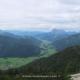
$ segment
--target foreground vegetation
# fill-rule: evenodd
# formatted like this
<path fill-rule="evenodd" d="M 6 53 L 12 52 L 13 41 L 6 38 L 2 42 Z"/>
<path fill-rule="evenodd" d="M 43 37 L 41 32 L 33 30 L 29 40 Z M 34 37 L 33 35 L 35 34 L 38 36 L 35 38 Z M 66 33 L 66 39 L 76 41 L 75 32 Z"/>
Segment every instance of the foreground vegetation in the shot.
<path fill-rule="evenodd" d="M 43 77 L 36 77 L 38 76 L 33 77 L 33 75 L 30 77 L 25 77 L 28 76 L 28 75 L 25 75 L 19 74 L 15 72 L 15 74 L 13 74 L 13 72 L 6 73 L 5 71 L 0 71 L 0 80 L 72 80 L 70 76 L 62 74 L 50 75 L 52 76 L 45 75 L 45 77 L 41 76 Z M 30 76 L 31 75 L 29 75 L 29 76 Z M 47 76 L 47 77 L 46 78 L 46 76 Z M 53 76 L 54 76 L 54 77 L 53 78 Z"/>

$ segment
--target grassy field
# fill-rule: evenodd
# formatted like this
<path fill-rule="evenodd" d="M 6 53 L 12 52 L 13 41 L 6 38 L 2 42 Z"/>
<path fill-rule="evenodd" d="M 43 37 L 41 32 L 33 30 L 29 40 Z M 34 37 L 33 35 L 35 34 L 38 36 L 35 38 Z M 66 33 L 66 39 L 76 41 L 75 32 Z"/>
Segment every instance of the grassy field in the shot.
<path fill-rule="evenodd" d="M 0 58 L 0 69 L 4 70 L 5 69 L 12 68 L 16 68 L 24 65 L 29 63 L 38 58 L 39 57 L 29 57 L 27 58 Z"/>
<path fill-rule="evenodd" d="M 43 41 L 43 43 L 39 46 L 43 49 L 42 50 L 39 56 L 33 57 L 17 58 L 19 57 L 11 58 L 10 57 L 4 58 L 0 58 L 0 69 L 3 70 L 11 68 L 17 68 L 27 64 L 37 59 L 45 57 L 48 57 L 53 54 L 57 52 L 49 42 L 45 41 Z"/>

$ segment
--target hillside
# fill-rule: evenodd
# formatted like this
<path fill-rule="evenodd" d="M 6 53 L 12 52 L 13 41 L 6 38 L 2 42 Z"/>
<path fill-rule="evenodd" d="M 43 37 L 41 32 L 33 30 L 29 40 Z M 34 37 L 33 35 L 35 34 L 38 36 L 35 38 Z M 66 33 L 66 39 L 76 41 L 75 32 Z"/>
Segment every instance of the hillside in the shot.
<path fill-rule="evenodd" d="M 46 58 L 36 60 L 31 63 L 15 70 L 19 73 L 30 75 L 46 75 L 44 74 L 48 75 L 51 75 L 52 73 L 52 75 L 57 73 L 61 74 L 59 73 L 66 73 L 71 74 L 80 72 L 80 46 L 76 46 L 74 47 L 68 48 L 63 51 L 58 53 Z"/>
<path fill-rule="evenodd" d="M 53 41 L 53 43 L 52 43 L 55 48 L 59 51 L 66 49 L 66 48 L 78 45 L 80 45 L 80 33 L 76 34 L 75 34 L 67 37 L 59 40 Z"/>
<path fill-rule="evenodd" d="M 6 32 L 0 32 L 0 57 L 25 57 L 39 55 L 41 51 L 40 45 L 41 43 L 41 41 L 32 37 L 27 36 L 25 37 L 20 37 L 10 33 Z"/>

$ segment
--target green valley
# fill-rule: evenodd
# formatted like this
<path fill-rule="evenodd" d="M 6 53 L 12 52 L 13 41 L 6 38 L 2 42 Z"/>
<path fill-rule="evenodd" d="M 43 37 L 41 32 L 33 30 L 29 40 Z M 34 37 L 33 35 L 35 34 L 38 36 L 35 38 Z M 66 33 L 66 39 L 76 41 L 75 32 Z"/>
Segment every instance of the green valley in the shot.
<path fill-rule="evenodd" d="M 53 48 L 53 47 L 50 42 L 49 42 L 45 40 L 46 41 L 43 40 L 40 46 L 41 50 L 41 51 L 40 55 L 29 57 L 10 57 L 0 58 L 0 69 L 3 70 L 13 68 L 17 68 L 25 65 L 28 64 L 37 59 L 44 58 L 44 57 L 48 57 L 56 53 L 57 52 L 55 48 Z"/>

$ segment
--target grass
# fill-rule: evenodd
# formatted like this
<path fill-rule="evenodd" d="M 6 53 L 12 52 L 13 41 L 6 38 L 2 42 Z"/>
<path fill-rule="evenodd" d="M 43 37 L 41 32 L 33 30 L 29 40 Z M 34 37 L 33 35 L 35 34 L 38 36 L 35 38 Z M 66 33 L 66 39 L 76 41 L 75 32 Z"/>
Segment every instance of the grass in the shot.
<path fill-rule="evenodd" d="M 5 69 L 12 68 L 16 68 L 24 65 L 29 63 L 38 58 L 39 57 L 29 57 L 27 58 L 0 58 L 0 69 L 4 70 Z"/>

